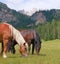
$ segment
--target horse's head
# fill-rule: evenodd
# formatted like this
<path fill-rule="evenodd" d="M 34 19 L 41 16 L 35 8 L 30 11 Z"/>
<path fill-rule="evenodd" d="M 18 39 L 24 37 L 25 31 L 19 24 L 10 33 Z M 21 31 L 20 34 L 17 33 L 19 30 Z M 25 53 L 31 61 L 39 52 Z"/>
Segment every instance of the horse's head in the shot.
<path fill-rule="evenodd" d="M 41 46 L 41 43 L 36 41 L 35 44 L 35 49 L 37 54 L 39 54 Z"/>
<path fill-rule="evenodd" d="M 25 43 L 21 45 L 20 46 L 19 50 L 22 56 L 27 56 L 28 55 L 27 51 L 28 45 L 29 44 Z"/>
<path fill-rule="evenodd" d="M 41 44 L 40 35 L 39 37 L 38 33 L 36 33 L 36 38 L 34 43 L 35 45 L 36 53 L 39 54 L 41 48 Z"/>
<path fill-rule="evenodd" d="M 20 52 L 22 56 L 27 56 L 27 52 L 28 44 L 26 43 L 22 44 L 19 46 L 19 52 Z M 9 51 L 14 54 L 15 54 L 15 50 L 16 51 L 14 47 L 17 43 L 15 40 L 12 40 L 12 41 L 8 43 L 8 51 Z"/>

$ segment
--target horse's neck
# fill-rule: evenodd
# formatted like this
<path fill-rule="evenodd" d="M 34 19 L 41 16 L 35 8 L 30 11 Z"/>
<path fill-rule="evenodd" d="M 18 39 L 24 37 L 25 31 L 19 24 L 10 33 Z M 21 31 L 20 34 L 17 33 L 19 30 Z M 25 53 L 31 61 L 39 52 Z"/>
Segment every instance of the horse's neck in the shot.
<path fill-rule="evenodd" d="M 20 32 L 12 26 L 10 26 L 13 37 L 20 46 L 22 44 L 25 43 L 25 41 Z"/>

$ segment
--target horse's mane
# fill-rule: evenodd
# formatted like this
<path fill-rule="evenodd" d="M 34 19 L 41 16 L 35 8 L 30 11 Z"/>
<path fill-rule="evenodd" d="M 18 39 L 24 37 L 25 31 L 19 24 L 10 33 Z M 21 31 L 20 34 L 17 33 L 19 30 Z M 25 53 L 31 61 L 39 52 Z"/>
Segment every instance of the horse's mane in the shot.
<path fill-rule="evenodd" d="M 18 44 L 20 45 L 24 43 L 25 43 L 25 41 L 23 37 L 19 31 L 10 24 L 6 23 L 3 24 L 7 24 L 11 30 L 11 32 L 13 39 L 15 39 Z"/>

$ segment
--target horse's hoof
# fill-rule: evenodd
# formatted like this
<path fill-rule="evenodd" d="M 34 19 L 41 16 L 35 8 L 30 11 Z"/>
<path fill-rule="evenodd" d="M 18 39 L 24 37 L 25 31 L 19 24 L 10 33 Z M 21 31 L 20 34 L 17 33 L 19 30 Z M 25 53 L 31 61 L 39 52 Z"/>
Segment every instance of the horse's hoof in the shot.
<path fill-rule="evenodd" d="M 7 58 L 7 56 L 5 55 L 3 55 L 3 58 Z"/>
<path fill-rule="evenodd" d="M 29 55 L 25 54 L 27 55 L 22 55 L 22 57 L 27 57 Z"/>

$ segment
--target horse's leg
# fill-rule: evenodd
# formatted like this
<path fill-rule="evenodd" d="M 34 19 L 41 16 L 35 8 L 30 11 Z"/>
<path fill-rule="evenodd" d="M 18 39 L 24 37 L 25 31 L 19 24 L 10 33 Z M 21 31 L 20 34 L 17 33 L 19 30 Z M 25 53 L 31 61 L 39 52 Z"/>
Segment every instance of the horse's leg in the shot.
<path fill-rule="evenodd" d="M 32 54 L 34 54 L 34 46 L 35 46 L 33 41 L 32 46 Z"/>
<path fill-rule="evenodd" d="M 7 54 L 6 56 L 7 51 L 8 41 L 7 39 L 5 40 L 3 40 L 3 48 L 4 46 L 3 51 L 3 58 L 7 58 Z"/>
<path fill-rule="evenodd" d="M 30 46 L 28 46 L 28 54 L 30 54 Z"/>
<path fill-rule="evenodd" d="M 15 40 L 10 40 L 8 44 L 8 52 L 12 52 L 11 53 L 15 54 L 15 47 L 13 47 L 17 44 Z"/>
<path fill-rule="evenodd" d="M 2 42 L 1 53 L 0 53 L 2 56 L 3 52 L 3 42 Z"/>
<path fill-rule="evenodd" d="M 8 51 L 9 53 L 11 49 L 10 42 L 9 40 L 8 46 L 7 50 L 8 48 Z"/>
<path fill-rule="evenodd" d="M 11 49 L 11 53 L 15 54 L 15 48 L 14 45 Z"/>
<path fill-rule="evenodd" d="M 14 40 L 12 40 L 11 45 L 11 53 L 15 54 L 16 50 L 15 49 L 15 45 L 18 43 Z"/>

